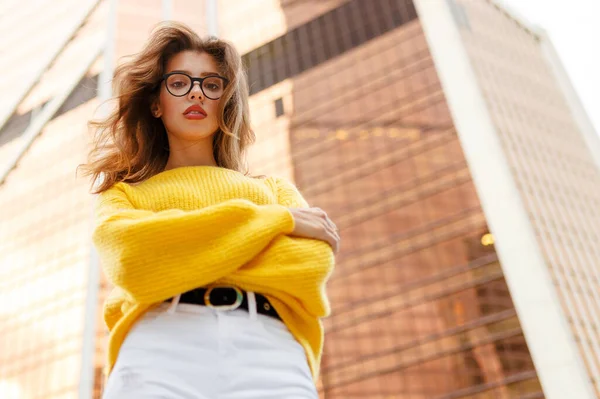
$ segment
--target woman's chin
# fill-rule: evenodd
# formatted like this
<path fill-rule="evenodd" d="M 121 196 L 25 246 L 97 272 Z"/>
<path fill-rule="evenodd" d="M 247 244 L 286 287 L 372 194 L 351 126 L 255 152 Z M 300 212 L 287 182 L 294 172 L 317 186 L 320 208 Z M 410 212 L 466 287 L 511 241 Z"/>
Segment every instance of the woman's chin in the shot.
<path fill-rule="evenodd" d="M 194 130 L 186 129 L 174 134 L 172 132 L 170 135 L 179 140 L 188 141 L 196 141 L 208 139 L 212 138 L 214 134 L 203 129 L 201 130 Z"/>

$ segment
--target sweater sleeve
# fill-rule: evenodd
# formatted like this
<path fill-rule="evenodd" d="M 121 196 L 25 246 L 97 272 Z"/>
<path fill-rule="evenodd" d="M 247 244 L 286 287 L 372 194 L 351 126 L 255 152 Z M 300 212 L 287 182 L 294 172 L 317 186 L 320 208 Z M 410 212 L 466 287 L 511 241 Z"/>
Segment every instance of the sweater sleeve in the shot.
<path fill-rule="evenodd" d="M 192 211 L 173 209 L 157 212 L 134 208 L 123 189 L 116 185 L 98 196 L 96 208 L 96 225 L 92 235 L 104 272 L 111 283 L 120 288 L 132 299 L 140 303 L 154 303 L 163 301 L 182 292 L 211 283 L 233 272 L 257 256 L 276 236 L 293 232 L 294 220 L 288 209 L 281 205 L 257 205 L 247 200 L 235 199 Z"/>
<path fill-rule="evenodd" d="M 283 178 L 276 177 L 275 182 L 277 190 L 278 203 L 284 206 L 294 208 L 305 208 L 309 207 L 309 205 L 297 188 L 296 186 L 287 179 Z"/>
<path fill-rule="evenodd" d="M 224 283 L 239 284 L 250 290 L 273 293 L 285 291 L 286 298 L 293 298 L 307 312 L 314 317 L 327 317 L 330 313 L 330 307 L 325 288 L 327 282 L 333 271 L 335 264 L 334 252 L 329 244 L 320 240 L 286 235 L 282 235 L 273 240 L 270 246 L 249 263 L 224 279 Z M 288 207 L 309 207 L 307 202 L 293 183 L 286 179 L 274 178 L 275 186 L 279 204 Z"/>

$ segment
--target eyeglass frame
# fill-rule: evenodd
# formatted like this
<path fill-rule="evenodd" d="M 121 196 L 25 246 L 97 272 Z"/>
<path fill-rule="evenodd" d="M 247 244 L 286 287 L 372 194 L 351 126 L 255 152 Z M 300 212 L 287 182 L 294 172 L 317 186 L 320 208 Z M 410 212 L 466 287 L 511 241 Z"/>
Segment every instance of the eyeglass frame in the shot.
<path fill-rule="evenodd" d="M 175 97 L 182 97 L 188 95 L 194 87 L 194 82 L 199 81 L 199 86 L 202 92 L 205 97 L 212 100 L 216 100 L 220 99 L 222 95 L 217 98 L 212 98 L 207 95 L 204 91 L 203 86 L 203 81 L 207 79 L 216 77 L 222 79 L 224 82 L 224 89 L 229 84 L 229 79 L 219 75 L 209 75 L 203 78 L 201 77 L 192 77 L 186 73 L 180 72 L 169 72 L 171 73 L 164 74 L 161 81 L 165 81 L 165 88 L 169 94 Z M 181 95 L 176 95 L 171 92 L 168 88 L 166 81 L 169 77 L 176 74 L 183 75 L 187 76 L 191 81 L 190 86 L 187 92 Z"/>

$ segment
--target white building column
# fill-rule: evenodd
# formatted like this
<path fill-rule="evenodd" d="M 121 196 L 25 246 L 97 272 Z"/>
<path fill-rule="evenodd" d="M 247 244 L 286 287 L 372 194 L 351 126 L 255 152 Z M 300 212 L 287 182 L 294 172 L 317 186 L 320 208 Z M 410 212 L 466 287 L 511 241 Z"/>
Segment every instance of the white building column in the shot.
<path fill-rule="evenodd" d="M 90 239 L 90 255 L 85 305 L 84 324 L 81 361 L 81 371 L 78 396 L 81 399 L 90 399 L 93 395 L 95 376 L 95 362 L 97 327 L 96 318 L 101 278 L 99 260 L 96 250 L 91 241 L 92 231 L 87 235 Z M 105 41 L 103 55 L 104 65 L 98 81 L 98 99 L 101 104 L 99 111 L 99 116 L 106 116 L 110 111 L 106 102 L 112 95 L 112 82 L 115 58 L 116 25 L 117 19 L 118 0 L 110 0 Z M 94 222 L 94 215 L 95 201 L 90 210 L 90 220 Z M 91 225 L 91 230 L 95 226 Z"/>
<path fill-rule="evenodd" d="M 206 19 L 208 35 L 218 37 L 218 0 L 206 0 Z"/>
<path fill-rule="evenodd" d="M 170 0 L 162 0 L 162 19 L 163 21 L 167 21 L 172 19 L 172 1 Z"/>

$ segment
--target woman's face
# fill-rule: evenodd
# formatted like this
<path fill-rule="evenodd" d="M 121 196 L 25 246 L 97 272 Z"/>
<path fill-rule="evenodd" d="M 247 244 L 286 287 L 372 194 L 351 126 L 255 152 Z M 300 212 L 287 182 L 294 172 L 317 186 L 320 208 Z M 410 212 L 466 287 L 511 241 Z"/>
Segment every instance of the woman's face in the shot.
<path fill-rule="evenodd" d="M 194 82 L 191 91 L 185 95 L 178 97 L 171 94 L 167 89 L 167 83 L 171 91 L 175 92 L 186 84 L 185 77 L 181 78 L 175 76 L 170 79 L 162 82 L 158 101 L 154 106 L 152 111 L 155 117 L 161 117 L 170 139 L 180 141 L 199 141 L 212 137 L 218 128 L 217 112 L 220 99 L 215 100 L 206 97 L 202 91 L 199 82 Z M 167 64 L 165 73 L 182 72 L 194 78 L 212 75 L 219 75 L 215 60 L 208 53 L 192 51 L 183 51 L 171 57 Z M 214 93 L 216 85 L 210 85 L 206 82 L 204 91 L 211 97 L 218 97 Z M 196 107 L 190 111 L 190 107 Z"/>

